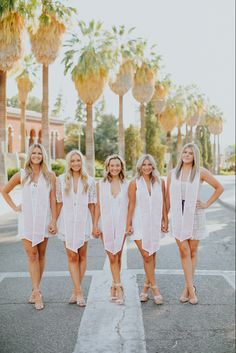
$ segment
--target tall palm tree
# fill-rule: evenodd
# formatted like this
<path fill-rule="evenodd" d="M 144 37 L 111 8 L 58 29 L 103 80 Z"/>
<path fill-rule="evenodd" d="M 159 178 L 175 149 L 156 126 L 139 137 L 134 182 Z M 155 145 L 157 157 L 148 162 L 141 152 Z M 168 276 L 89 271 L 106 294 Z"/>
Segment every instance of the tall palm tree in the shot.
<path fill-rule="evenodd" d="M 186 87 L 186 91 L 188 94 L 187 99 L 188 101 L 187 106 L 187 110 L 186 125 L 190 127 L 190 129 L 187 134 L 186 138 L 187 142 L 193 142 L 193 127 L 198 125 L 199 124 L 204 112 L 204 99 L 203 95 L 198 92 L 198 90 L 197 86 L 193 85 L 192 86 Z"/>
<path fill-rule="evenodd" d="M 155 90 L 152 98 L 152 102 L 154 111 L 154 114 L 158 117 L 160 114 L 164 109 L 166 100 L 170 90 L 171 84 L 171 82 L 168 74 L 163 80 L 160 80 L 156 81 L 155 86 Z"/>
<path fill-rule="evenodd" d="M 126 34 L 124 25 L 118 29 L 113 25 L 113 34 L 117 43 L 118 51 L 119 49 L 122 59 L 122 61 L 120 65 L 119 70 L 114 80 L 110 79 L 109 85 L 112 91 L 119 96 L 119 108 L 118 131 L 118 141 L 119 153 L 124 159 L 125 155 L 125 139 L 123 117 L 123 97 L 129 90 L 133 86 L 134 72 L 135 68 L 134 61 L 134 57 L 135 53 L 134 48 L 134 40 L 129 39 L 129 35 L 133 30 L 133 28 L 129 30 L 127 34 Z"/>
<path fill-rule="evenodd" d="M 104 31 L 100 22 L 96 23 L 92 21 L 87 25 L 81 20 L 78 25 L 79 30 L 78 34 L 73 33 L 71 39 L 67 42 L 67 46 L 72 47 L 65 54 L 63 61 L 65 64 L 65 73 L 71 70 L 71 76 L 78 94 L 81 99 L 86 105 L 87 118 L 86 121 L 86 159 L 88 171 L 91 175 L 94 175 L 95 167 L 94 139 L 93 128 L 93 115 L 92 113 L 93 105 L 99 98 L 102 94 L 105 86 L 108 80 L 109 71 L 118 61 L 118 53 L 114 51 L 113 40 L 111 36 L 108 32 Z"/>
<path fill-rule="evenodd" d="M 145 104 L 151 100 L 155 90 L 155 77 L 158 67 L 159 69 L 160 56 L 158 56 L 153 52 L 150 53 L 149 58 L 145 57 L 144 53 L 147 46 L 147 41 L 140 41 L 137 45 L 140 49 L 140 57 L 137 58 L 142 62 L 137 67 L 134 78 L 134 84 L 132 89 L 132 93 L 134 97 L 140 104 L 140 114 L 141 126 L 140 131 L 142 143 L 142 152 L 145 153 L 146 151 L 146 133 L 145 110 Z"/>
<path fill-rule="evenodd" d="M 167 152 L 170 156 L 167 168 L 168 172 L 172 167 L 172 160 L 171 155 L 172 151 L 171 132 L 177 125 L 178 121 L 176 109 L 176 107 L 173 101 L 173 99 L 169 98 L 166 103 L 164 111 L 160 114 L 160 123 L 162 127 L 166 132 L 166 136 Z"/>
<path fill-rule="evenodd" d="M 33 82 L 32 80 L 33 76 L 36 76 L 37 67 L 32 55 L 29 55 L 25 56 L 23 61 L 21 65 L 21 70 L 20 74 L 16 77 L 17 86 L 18 90 L 18 96 L 20 104 L 21 114 L 21 143 L 20 152 L 21 152 L 20 156 L 22 164 L 23 165 L 25 157 L 26 147 L 26 106 L 29 92 L 32 90 L 33 86 Z"/>
<path fill-rule="evenodd" d="M 71 7 L 67 7 L 58 1 L 54 2 L 50 0 L 42 0 L 41 13 L 39 20 L 39 24 L 36 32 L 32 26 L 29 31 L 31 46 L 32 51 L 38 63 L 42 64 L 42 80 L 43 84 L 42 91 L 42 141 L 49 157 L 50 155 L 50 133 L 49 110 L 49 65 L 53 63 L 57 57 L 62 44 L 62 38 L 66 28 L 65 23 L 74 11 Z"/>
<path fill-rule="evenodd" d="M 27 14 L 27 7 L 23 4 L 19 5 L 18 0 L 13 0 L 11 1 L 5 1 L 0 3 L 0 142 L 0 188 L 4 185 L 7 179 L 6 163 L 5 158 L 7 150 L 7 132 L 6 134 L 7 126 L 6 101 L 6 93 L 7 71 L 11 70 L 14 65 L 21 57 L 23 53 L 22 42 L 22 37 L 24 26 L 24 18 Z"/>

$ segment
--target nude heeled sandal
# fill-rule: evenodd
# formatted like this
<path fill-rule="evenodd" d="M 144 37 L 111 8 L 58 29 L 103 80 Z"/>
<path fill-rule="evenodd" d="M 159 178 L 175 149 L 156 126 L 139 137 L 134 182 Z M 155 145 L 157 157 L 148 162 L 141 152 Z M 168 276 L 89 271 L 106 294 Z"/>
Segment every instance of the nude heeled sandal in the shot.
<path fill-rule="evenodd" d="M 198 299 L 196 295 L 197 291 L 195 286 L 193 286 L 195 297 L 196 298 L 191 298 L 190 297 L 189 302 L 191 305 L 195 305 L 198 304 Z"/>
<path fill-rule="evenodd" d="M 120 296 L 118 292 L 117 299 L 116 298 L 115 303 L 119 305 L 123 305 L 124 303 L 124 291 L 123 287 L 121 283 L 114 283 L 114 285 L 116 288 L 120 288 L 121 289 L 120 294 Z"/>
<path fill-rule="evenodd" d="M 110 288 L 110 301 L 113 302 L 117 300 L 117 295 L 115 295 L 116 293 L 116 288 L 114 282 L 112 282 L 112 286 Z"/>
<path fill-rule="evenodd" d="M 147 293 L 141 292 L 139 298 L 140 298 L 140 302 L 147 302 L 149 300 L 148 291 Z M 144 287 L 146 288 L 150 288 L 150 284 L 144 283 Z"/>
<path fill-rule="evenodd" d="M 181 303 L 185 303 L 189 301 L 189 297 L 185 297 L 184 295 L 181 295 L 179 299 L 179 300 Z"/>
<path fill-rule="evenodd" d="M 74 290 L 72 290 L 72 292 L 71 296 L 69 300 L 69 304 L 76 304 L 77 302 L 77 298 L 76 294 Z"/>
<path fill-rule="evenodd" d="M 35 308 L 36 310 L 40 310 L 44 309 L 44 303 L 43 305 L 42 295 L 40 291 L 38 291 L 35 295 Z"/>
<path fill-rule="evenodd" d="M 163 303 L 163 298 L 161 294 L 159 295 L 153 295 L 153 297 L 155 304 L 160 305 L 164 304 Z M 157 288 L 157 287 L 155 284 L 154 286 L 150 286 L 152 290 L 153 289 Z"/>
<path fill-rule="evenodd" d="M 85 307 L 86 305 L 86 304 L 85 300 L 83 296 L 77 296 L 77 305 L 81 307 Z"/>
<path fill-rule="evenodd" d="M 33 288 L 30 296 L 28 300 L 28 303 L 31 304 L 35 304 L 35 294 L 33 292 Z"/>

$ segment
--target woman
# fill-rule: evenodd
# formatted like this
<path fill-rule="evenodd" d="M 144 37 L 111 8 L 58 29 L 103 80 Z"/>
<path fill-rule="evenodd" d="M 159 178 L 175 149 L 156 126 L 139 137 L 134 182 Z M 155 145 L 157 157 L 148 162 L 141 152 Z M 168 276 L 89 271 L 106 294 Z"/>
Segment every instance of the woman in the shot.
<path fill-rule="evenodd" d="M 86 305 L 81 288 L 81 284 L 86 270 L 87 248 L 88 241 L 92 233 L 92 222 L 94 215 L 94 211 L 96 200 L 96 190 L 94 180 L 87 174 L 82 153 L 76 150 L 72 150 L 66 157 L 66 172 L 57 179 L 57 214 L 60 215 L 58 225 L 58 236 L 64 243 L 68 259 L 68 265 L 74 288 L 69 302 L 71 304 L 77 303 L 77 305 L 82 306 Z"/>
<path fill-rule="evenodd" d="M 122 251 L 125 238 L 125 231 L 128 203 L 128 183 L 125 179 L 125 165 L 123 159 L 118 155 L 110 155 L 105 162 L 105 176 L 97 185 L 97 195 L 98 199 L 95 209 L 95 214 L 93 234 L 95 236 L 102 235 L 104 246 L 109 259 L 113 282 L 111 289 L 111 301 L 112 301 L 118 304 L 124 304 L 124 297 L 123 288 L 120 282 L 121 262 Z M 98 226 L 98 222 L 100 215 L 101 217 L 100 227 Z"/>
<path fill-rule="evenodd" d="M 42 297 L 40 290 L 40 284 L 45 266 L 45 254 L 49 236 L 56 233 L 56 199 L 55 195 L 56 179 L 53 173 L 49 169 L 47 165 L 47 156 L 43 145 L 37 144 L 30 145 L 24 169 L 14 175 L 2 190 L 2 194 L 5 200 L 14 211 L 19 212 L 18 227 L 18 235 L 21 239 L 28 258 L 29 271 L 32 284 L 32 292 L 28 302 L 35 305 L 35 309 L 40 310 L 44 308 Z M 17 207 L 9 194 L 18 184 L 22 184 L 22 204 Z"/>
<path fill-rule="evenodd" d="M 206 236 L 205 225 L 205 214 L 204 209 L 208 208 L 211 204 L 217 200 L 223 191 L 223 187 L 213 176 L 208 170 L 200 167 L 200 153 L 198 148 L 195 144 L 189 143 L 184 146 L 180 155 L 176 168 L 170 171 L 167 180 L 167 210 L 171 212 L 171 217 L 172 235 L 176 238 L 176 242 L 178 246 L 183 270 L 185 278 L 185 287 L 180 297 L 180 303 L 188 302 L 193 305 L 198 303 L 196 292 L 196 288 L 193 284 L 194 275 L 197 261 L 197 253 L 200 240 Z M 212 186 L 215 190 L 207 202 L 200 201 L 200 188 L 203 181 Z"/>
<path fill-rule="evenodd" d="M 146 154 L 139 159 L 137 163 L 137 177 L 130 183 L 128 195 L 129 195 L 129 201 L 127 223 L 127 234 L 131 235 L 130 239 L 134 240 L 143 258 L 145 274 L 146 274 L 146 278 L 143 289 L 140 295 L 140 301 L 144 302 L 148 300 L 148 289 L 151 288 L 153 293 L 155 304 L 163 304 L 163 299 L 156 285 L 155 272 L 156 253 L 160 248 L 161 232 L 167 232 L 168 223 L 165 202 L 165 185 L 164 180 L 161 180 L 159 176 L 154 158 L 150 155 Z"/>

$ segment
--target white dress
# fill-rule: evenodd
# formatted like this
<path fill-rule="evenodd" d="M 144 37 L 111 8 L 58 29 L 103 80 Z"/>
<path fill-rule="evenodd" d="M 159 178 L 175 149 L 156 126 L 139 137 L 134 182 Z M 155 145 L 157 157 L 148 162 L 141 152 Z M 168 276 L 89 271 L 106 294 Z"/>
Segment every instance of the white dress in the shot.
<path fill-rule="evenodd" d="M 58 219 L 57 225 L 58 223 L 58 231 L 57 235 L 59 239 L 65 242 L 65 225 L 64 218 L 63 205 Z M 95 183 L 91 177 L 89 177 L 88 199 L 88 204 L 92 203 L 96 204 L 97 200 L 96 193 L 96 188 Z M 90 211 L 88 209 L 85 236 L 85 241 L 87 241 L 90 239 L 95 239 L 92 235 L 92 219 Z M 56 197 L 58 203 L 62 202 L 62 178 L 58 177 L 60 178 L 57 178 Z M 77 201 L 77 193 L 75 193 L 73 188 L 73 193 L 74 205 Z"/>
<path fill-rule="evenodd" d="M 206 219 L 205 210 L 196 208 L 195 211 L 194 215 L 193 232 L 192 237 L 189 239 L 194 240 L 201 240 L 207 237 L 208 235 L 206 227 Z M 181 181 L 181 194 L 182 200 L 185 200 L 185 194 L 187 185 L 187 181 Z M 198 200 L 200 200 L 200 196 L 201 188 L 202 183 L 199 184 L 198 196 Z"/>
<path fill-rule="evenodd" d="M 36 219 L 36 211 L 37 199 L 38 191 L 37 193 L 38 184 L 33 182 L 30 183 L 31 199 L 33 211 L 33 215 Z M 20 239 L 28 239 L 25 235 L 24 219 L 25 215 L 24 216 L 23 212 L 19 212 L 18 221 L 18 233 L 17 237 Z M 44 231 L 44 237 L 48 238 L 49 237 L 54 236 L 48 232 L 48 225 L 50 224 L 51 220 L 51 216 L 50 199 L 48 200 L 49 204 L 46 220 Z M 25 169 L 21 169 L 20 172 L 21 184 L 26 175 Z"/>

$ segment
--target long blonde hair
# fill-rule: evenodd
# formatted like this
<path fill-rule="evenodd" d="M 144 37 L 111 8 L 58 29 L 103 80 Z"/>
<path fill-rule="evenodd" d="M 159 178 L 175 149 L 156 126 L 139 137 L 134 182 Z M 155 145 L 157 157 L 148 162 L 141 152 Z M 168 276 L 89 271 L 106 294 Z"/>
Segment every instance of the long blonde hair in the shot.
<path fill-rule="evenodd" d="M 121 165 L 121 170 L 119 174 L 119 178 L 122 183 L 125 179 L 125 163 L 123 159 L 120 155 L 116 154 L 114 154 L 107 157 L 104 163 L 105 169 L 103 181 L 109 180 L 107 181 L 111 182 L 112 180 L 112 176 L 110 175 L 109 168 L 110 161 L 114 159 L 118 159 L 120 161 Z"/>
<path fill-rule="evenodd" d="M 80 174 L 81 180 L 83 184 L 84 188 L 83 187 L 83 192 L 87 193 L 89 187 L 88 180 L 89 176 L 85 168 L 85 163 L 83 154 L 78 150 L 71 150 L 66 156 L 65 175 L 65 192 L 68 193 L 69 193 L 70 189 L 71 189 L 72 179 L 73 172 L 71 168 L 71 159 L 74 154 L 77 154 L 80 158 L 82 163 L 81 166 Z"/>
<path fill-rule="evenodd" d="M 42 153 L 42 158 L 43 156 L 41 163 L 40 162 L 41 171 L 48 185 L 52 186 L 51 183 L 52 176 L 53 174 L 50 170 L 49 166 L 48 165 L 48 159 L 46 151 L 43 145 L 38 143 L 34 143 L 29 147 L 27 155 L 24 169 L 26 173 L 26 175 L 22 182 L 24 184 L 28 181 L 31 183 L 33 180 L 33 171 L 32 167 L 31 158 L 33 151 L 36 147 L 40 149 Z"/>
<path fill-rule="evenodd" d="M 190 176 L 190 180 L 192 183 L 196 175 L 196 173 L 200 171 L 200 153 L 199 149 L 197 145 L 192 143 L 188 143 L 183 146 L 175 169 L 176 178 L 179 179 L 181 171 L 183 164 L 182 154 L 187 148 L 191 148 L 193 152 L 193 162 Z"/>
<path fill-rule="evenodd" d="M 136 166 L 136 178 L 140 179 L 139 178 L 142 176 L 142 166 L 145 160 L 147 160 L 151 163 L 152 167 L 151 178 L 150 176 L 151 182 L 153 185 L 156 181 L 160 183 L 160 175 L 157 169 L 156 163 L 152 155 L 148 154 L 144 154 L 146 155 L 142 155 L 139 159 Z"/>

